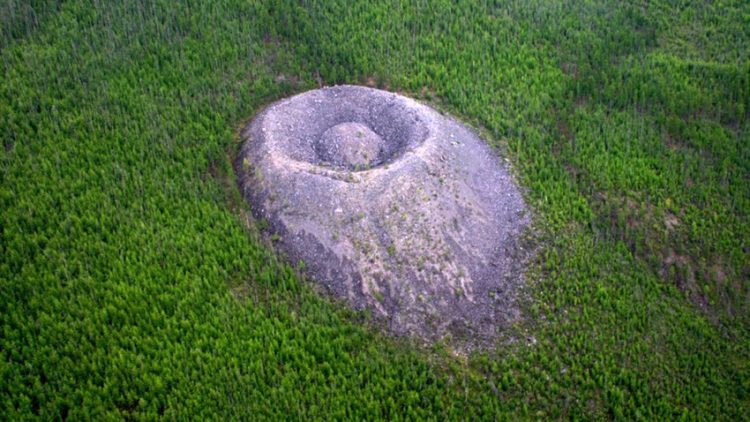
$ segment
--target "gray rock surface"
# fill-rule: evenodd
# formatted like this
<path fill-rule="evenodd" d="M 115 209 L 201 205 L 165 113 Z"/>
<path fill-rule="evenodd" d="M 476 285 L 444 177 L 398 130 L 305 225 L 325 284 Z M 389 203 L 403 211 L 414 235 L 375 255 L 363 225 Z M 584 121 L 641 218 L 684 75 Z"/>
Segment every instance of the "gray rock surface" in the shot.
<path fill-rule="evenodd" d="M 237 164 L 240 188 L 257 218 L 266 219 L 279 238 L 280 248 L 295 262 L 303 260 L 311 277 L 357 309 L 368 308 L 386 321 L 393 332 L 434 339 L 450 333 L 453 337 L 492 336 L 519 316 L 514 300 L 523 277 L 523 253 L 519 253 L 519 239 L 529 221 L 524 201 L 508 170 L 496 154 L 466 126 L 414 100 L 384 91 L 354 86 L 338 86 L 305 92 L 266 107 L 241 133 L 244 142 Z"/>

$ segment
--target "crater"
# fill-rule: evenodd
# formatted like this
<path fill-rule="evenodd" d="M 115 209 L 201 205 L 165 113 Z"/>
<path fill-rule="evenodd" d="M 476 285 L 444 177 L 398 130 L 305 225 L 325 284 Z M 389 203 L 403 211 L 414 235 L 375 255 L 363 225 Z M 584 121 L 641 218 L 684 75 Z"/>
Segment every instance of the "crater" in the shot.
<path fill-rule="evenodd" d="M 429 339 L 460 336 L 471 343 L 489 340 L 520 318 L 516 298 L 523 284 L 526 253 L 518 244 L 529 222 L 526 205 L 505 162 L 469 128 L 419 102 L 388 92 L 358 86 L 338 86 L 309 91 L 277 102 L 262 110 L 240 134 L 244 141 L 236 165 L 239 185 L 256 218 L 267 220 L 280 248 L 293 263 L 303 261 L 310 277 L 356 309 L 368 309 L 394 333 Z"/>

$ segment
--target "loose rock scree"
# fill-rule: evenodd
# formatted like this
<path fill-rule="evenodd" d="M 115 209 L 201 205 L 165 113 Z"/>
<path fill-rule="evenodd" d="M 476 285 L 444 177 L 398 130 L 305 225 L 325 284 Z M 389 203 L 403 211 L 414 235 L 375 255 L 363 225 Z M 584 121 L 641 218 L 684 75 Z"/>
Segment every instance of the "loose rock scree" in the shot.
<path fill-rule="evenodd" d="M 356 86 L 339 86 L 311 91 L 277 102 L 260 113 L 241 133 L 244 143 L 236 164 L 240 186 L 256 217 L 266 219 L 279 238 L 279 246 L 295 262 L 303 260 L 311 277 L 356 308 L 371 308 L 376 316 L 383 318 L 393 332 L 433 339 L 447 335 L 488 337 L 519 317 L 515 297 L 522 279 L 523 266 L 518 241 L 528 222 L 525 203 L 507 168 L 490 148 L 465 126 L 414 100 L 388 92 Z"/>

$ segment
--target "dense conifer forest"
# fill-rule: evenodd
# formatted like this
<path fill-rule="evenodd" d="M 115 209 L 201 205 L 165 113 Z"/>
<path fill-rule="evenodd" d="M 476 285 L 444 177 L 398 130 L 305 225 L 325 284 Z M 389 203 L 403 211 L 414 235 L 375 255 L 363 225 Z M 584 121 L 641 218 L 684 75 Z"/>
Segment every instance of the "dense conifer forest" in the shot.
<path fill-rule="evenodd" d="M 252 0 L 107 2 L 99 0 L 3 0 L 0 9 L 0 420 L 96 420 L 371 419 L 492 420 L 501 419 L 744 420 L 750 412 L 750 7 L 745 0 L 712 1 L 508 0 L 331 1 Z M 343 83 L 369 85 L 415 97 L 474 125 L 499 153 L 511 162 L 534 214 L 537 255 L 527 272 L 529 296 L 523 304 L 524 319 L 491 349 L 456 354 L 450 340 L 429 345 L 387 335 L 365 312 L 354 312 L 318 291 L 297 266 L 275 252 L 261 222 L 248 219 L 248 207 L 239 196 L 232 164 L 239 147 L 239 128 L 268 102 L 316 87 Z"/>

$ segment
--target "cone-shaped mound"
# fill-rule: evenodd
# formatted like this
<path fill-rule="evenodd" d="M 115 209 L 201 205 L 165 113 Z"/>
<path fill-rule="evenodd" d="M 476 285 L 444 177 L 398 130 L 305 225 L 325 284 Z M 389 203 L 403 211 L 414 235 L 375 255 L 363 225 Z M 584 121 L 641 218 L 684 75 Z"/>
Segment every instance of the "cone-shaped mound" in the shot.
<path fill-rule="evenodd" d="M 378 160 L 385 149 L 384 140 L 364 124 L 352 122 L 345 122 L 334 126 L 325 131 L 317 142 L 317 148 L 320 158 L 334 165 L 344 168 L 358 169 L 369 167 Z"/>
<path fill-rule="evenodd" d="M 371 308 L 375 315 L 385 318 L 395 333 L 413 333 L 425 338 L 437 338 L 449 333 L 473 336 L 490 336 L 517 317 L 516 293 L 522 279 L 522 260 L 518 241 L 529 220 L 522 197 L 508 170 L 495 153 L 467 127 L 409 98 L 379 90 L 353 86 L 341 86 L 310 91 L 275 103 L 259 114 L 242 132 L 244 143 L 236 165 L 240 186 L 256 217 L 266 219 L 280 238 L 279 245 L 294 261 L 303 260 L 311 276 L 356 308 Z"/>

